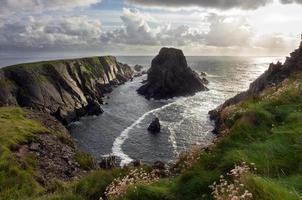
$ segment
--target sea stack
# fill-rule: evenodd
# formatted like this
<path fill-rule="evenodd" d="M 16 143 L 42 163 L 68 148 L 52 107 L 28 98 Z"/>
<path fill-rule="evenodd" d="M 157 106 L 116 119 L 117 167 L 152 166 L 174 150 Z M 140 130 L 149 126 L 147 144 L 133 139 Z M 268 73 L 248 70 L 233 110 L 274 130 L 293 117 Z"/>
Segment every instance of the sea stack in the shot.
<path fill-rule="evenodd" d="M 156 117 L 149 126 L 148 128 L 148 132 L 149 131 L 152 133 L 159 133 L 161 129 L 161 127 L 160 122 L 158 117 Z"/>
<path fill-rule="evenodd" d="M 152 98 L 155 99 L 167 99 L 179 96 L 187 96 L 194 95 L 196 92 L 208 90 L 203 83 L 203 82 L 199 75 L 191 69 L 188 65 L 185 57 L 182 51 L 178 49 L 172 48 L 162 48 L 159 53 L 152 61 L 151 67 L 148 71 L 148 77 L 146 82 L 136 91 L 140 94 L 144 96 L 148 99 Z"/>

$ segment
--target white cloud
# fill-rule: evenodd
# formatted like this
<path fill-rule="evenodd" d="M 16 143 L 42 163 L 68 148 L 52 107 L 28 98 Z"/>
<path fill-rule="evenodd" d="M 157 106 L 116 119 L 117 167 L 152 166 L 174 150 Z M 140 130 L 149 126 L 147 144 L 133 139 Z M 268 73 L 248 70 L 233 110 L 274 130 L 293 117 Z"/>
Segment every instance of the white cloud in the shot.
<path fill-rule="evenodd" d="M 120 28 L 108 32 L 102 36 L 102 41 L 106 43 L 114 43 L 135 44 L 152 45 L 156 43 L 156 39 L 153 32 L 152 32 L 150 27 L 146 20 L 145 15 L 144 15 L 137 10 L 136 9 L 132 9 L 124 8 L 123 10 L 123 14 L 121 17 L 124 26 Z"/>
<path fill-rule="evenodd" d="M 102 36 L 102 41 L 106 43 L 113 43 L 135 45 L 156 45 L 160 46 L 162 45 L 183 46 L 188 44 L 197 39 L 201 35 L 199 33 L 188 26 L 183 25 L 173 28 L 170 24 L 162 25 L 155 25 L 155 27 L 151 28 L 148 21 L 149 18 L 145 17 L 149 15 L 146 15 L 140 12 L 136 9 L 130 9 L 124 8 L 124 12 L 121 18 L 123 22 L 123 27 L 110 31 L 106 33 Z"/>
<path fill-rule="evenodd" d="M 208 17 L 208 23 L 210 24 L 208 33 L 204 35 L 205 41 L 207 45 L 214 46 L 240 46 L 244 45 L 245 46 L 249 46 L 251 41 L 251 39 L 253 36 L 253 32 L 250 26 L 245 18 L 237 16 L 238 17 L 231 17 L 219 16 L 215 14 L 213 14 Z"/>
<path fill-rule="evenodd" d="M 102 31 L 101 30 L 101 22 L 97 20 L 93 20 L 83 17 L 63 18 L 49 21 L 45 20 L 38 20 L 33 17 L 29 17 L 27 21 L 23 22 L 7 23 L 0 27 L 0 43 L 1 49 L 46 49 L 57 48 L 57 49 L 70 47 L 75 46 L 83 46 L 81 47 L 93 46 L 99 43 Z"/>
<path fill-rule="evenodd" d="M 298 42 L 297 38 L 289 37 L 279 33 L 271 33 L 273 34 L 268 34 L 262 35 L 255 37 L 254 42 L 255 47 L 258 48 L 262 49 L 264 51 L 268 51 L 264 53 L 280 54 L 278 55 L 286 54 L 291 50 L 296 48 L 298 43 Z"/>

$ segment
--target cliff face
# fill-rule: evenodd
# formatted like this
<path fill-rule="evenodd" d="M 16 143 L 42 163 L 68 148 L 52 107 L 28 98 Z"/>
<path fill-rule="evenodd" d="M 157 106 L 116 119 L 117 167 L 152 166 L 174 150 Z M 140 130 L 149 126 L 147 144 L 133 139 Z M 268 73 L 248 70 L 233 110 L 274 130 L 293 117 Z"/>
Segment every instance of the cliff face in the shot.
<path fill-rule="evenodd" d="M 275 64 L 270 64 L 269 68 L 259 77 L 253 82 L 251 83 L 249 88 L 247 91 L 240 93 L 232 98 L 227 100 L 227 101 L 216 109 L 209 112 L 211 119 L 215 121 L 216 127 L 214 133 L 218 134 L 223 131 L 224 127 L 223 117 L 221 115 L 222 112 L 229 107 L 240 103 L 249 99 L 257 98 L 265 89 L 272 88 L 279 85 L 286 79 L 298 73 L 302 72 L 302 42 L 299 48 L 290 54 L 290 57 L 287 57 L 283 65 L 279 62 Z"/>
<path fill-rule="evenodd" d="M 7 67 L 0 70 L 0 106 L 13 105 L 18 105 L 22 107 L 29 107 L 38 110 L 45 111 L 53 115 L 64 124 L 67 124 L 81 116 L 88 114 L 100 114 L 102 111 L 101 106 L 103 94 L 111 91 L 112 87 L 123 83 L 132 77 L 132 69 L 128 66 L 117 62 L 116 58 L 111 56 L 105 57 L 95 57 L 78 59 L 51 61 L 16 65 Z"/>
<path fill-rule="evenodd" d="M 207 90 L 198 74 L 188 67 L 186 59 L 182 51 L 178 49 L 170 48 L 162 48 L 159 53 L 152 61 L 152 65 L 148 72 L 148 78 L 146 83 L 138 89 L 138 93 L 145 96 L 148 99 L 152 98 L 157 99 L 166 99 L 171 98 L 177 96 L 182 96 L 193 95 L 197 92 Z"/>

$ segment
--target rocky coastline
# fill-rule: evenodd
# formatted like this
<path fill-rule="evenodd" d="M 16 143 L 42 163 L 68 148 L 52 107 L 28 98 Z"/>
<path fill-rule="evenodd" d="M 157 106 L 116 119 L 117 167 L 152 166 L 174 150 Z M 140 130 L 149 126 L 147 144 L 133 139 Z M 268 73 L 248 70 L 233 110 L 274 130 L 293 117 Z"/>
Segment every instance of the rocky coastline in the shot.
<path fill-rule="evenodd" d="M 112 88 L 124 83 L 132 77 L 133 72 L 130 66 L 118 62 L 114 56 L 105 56 L 103 57 L 95 57 L 76 59 L 51 61 L 23 64 L 2 68 L 0 71 L 0 106 L 17 106 L 30 108 L 48 113 L 55 117 L 65 125 L 66 125 L 84 115 L 97 115 L 103 112 L 101 108 L 103 101 L 104 94 L 112 91 Z"/>

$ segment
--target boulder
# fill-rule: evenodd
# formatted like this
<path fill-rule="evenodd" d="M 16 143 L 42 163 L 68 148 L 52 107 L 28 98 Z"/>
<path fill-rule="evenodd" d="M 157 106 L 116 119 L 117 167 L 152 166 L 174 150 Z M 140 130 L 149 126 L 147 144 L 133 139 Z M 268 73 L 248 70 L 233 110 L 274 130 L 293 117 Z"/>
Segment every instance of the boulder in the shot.
<path fill-rule="evenodd" d="M 170 48 L 162 48 L 157 56 L 153 59 L 151 67 L 147 73 L 147 82 L 137 90 L 138 93 L 144 96 L 148 99 L 152 98 L 157 99 L 167 99 L 172 98 L 178 96 L 183 96 L 194 95 L 196 92 L 208 90 L 204 85 L 200 76 L 189 67 L 188 67 L 186 59 L 182 51 L 178 49 Z"/>
<path fill-rule="evenodd" d="M 143 68 L 143 66 L 139 65 L 135 65 L 134 68 L 135 71 L 140 72 Z"/>
<path fill-rule="evenodd" d="M 134 167 L 138 167 L 143 165 L 141 164 L 143 164 L 141 160 L 135 160 L 131 162 L 131 165 Z"/>
<path fill-rule="evenodd" d="M 209 83 L 209 81 L 204 77 L 201 79 L 203 84 L 206 85 L 210 84 Z"/>
<path fill-rule="evenodd" d="M 205 77 L 208 75 L 204 72 L 200 72 L 200 76 Z"/>
<path fill-rule="evenodd" d="M 156 117 L 151 123 L 148 128 L 148 132 L 149 131 L 153 133 L 159 133 L 161 129 L 161 125 L 160 124 L 159 118 Z"/>
<path fill-rule="evenodd" d="M 99 115 L 103 113 L 104 112 L 102 108 L 101 107 L 100 103 L 96 100 L 89 97 L 87 97 L 87 100 L 88 104 L 86 108 L 86 111 L 88 115 Z"/>

